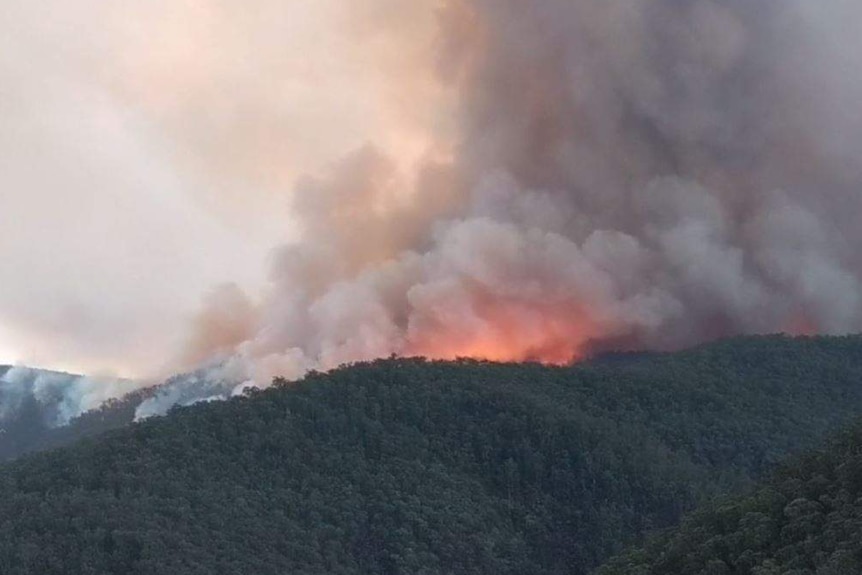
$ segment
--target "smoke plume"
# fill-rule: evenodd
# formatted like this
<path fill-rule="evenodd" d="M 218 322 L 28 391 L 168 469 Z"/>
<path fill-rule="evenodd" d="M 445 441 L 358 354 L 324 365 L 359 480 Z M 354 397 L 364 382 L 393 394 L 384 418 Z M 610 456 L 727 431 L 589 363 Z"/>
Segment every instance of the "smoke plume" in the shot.
<path fill-rule="evenodd" d="M 109 399 L 119 397 L 133 390 L 139 385 L 135 382 L 110 378 L 89 377 L 22 367 L 0 368 L 0 427 L 19 414 L 23 406 L 31 401 L 36 406 L 45 426 L 52 427 L 66 425 L 74 418 L 86 412 L 97 408 Z"/>
<path fill-rule="evenodd" d="M 196 369 L 193 394 L 184 394 L 180 377 L 142 408 L 141 415 L 160 413 L 173 403 L 235 392 L 251 382 L 266 386 L 273 376 L 297 377 L 306 371 L 393 354 L 566 362 L 598 349 L 614 347 L 669 349 L 727 335 L 785 331 L 841 334 L 862 328 L 860 296 L 862 185 L 862 39 L 855 30 L 862 8 L 848 0 L 757 2 L 734 0 L 447 0 L 438 8 L 434 65 L 426 70 L 451 116 L 430 122 L 421 160 L 404 165 L 397 149 L 371 143 L 296 185 L 288 212 L 300 229 L 298 239 L 276 249 L 267 288 L 247 295 L 236 286 L 223 286 L 208 297 L 180 365 Z"/>

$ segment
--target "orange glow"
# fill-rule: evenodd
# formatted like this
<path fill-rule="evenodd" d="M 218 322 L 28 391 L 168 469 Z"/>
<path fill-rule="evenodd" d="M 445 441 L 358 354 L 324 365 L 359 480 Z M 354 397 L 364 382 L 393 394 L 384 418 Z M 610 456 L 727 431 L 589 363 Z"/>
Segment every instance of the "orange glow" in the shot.
<path fill-rule="evenodd" d="M 819 334 L 819 328 L 806 312 L 801 311 L 797 313 L 787 322 L 785 327 L 782 331 L 790 335 L 797 336 L 813 336 Z"/>
<path fill-rule="evenodd" d="M 573 302 L 553 302 L 543 305 L 498 300 L 490 301 L 475 296 L 470 310 L 476 316 L 467 321 L 436 322 L 425 329 L 414 330 L 407 350 L 408 354 L 443 360 L 466 358 L 502 362 L 534 361 L 555 365 L 563 365 L 584 358 L 586 345 L 601 331 L 584 308 Z"/>

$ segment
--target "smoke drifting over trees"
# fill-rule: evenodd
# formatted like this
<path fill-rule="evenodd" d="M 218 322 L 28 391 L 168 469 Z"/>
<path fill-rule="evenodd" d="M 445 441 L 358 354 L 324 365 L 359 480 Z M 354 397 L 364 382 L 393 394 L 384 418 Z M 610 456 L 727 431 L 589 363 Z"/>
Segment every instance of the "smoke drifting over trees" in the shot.
<path fill-rule="evenodd" d="M 39 422 L 49 428 L 66 425 L 74 418 L 99 407 L 107 400 L 121 396 L 135 389 L 137 385 L 134 381 L 83 376 L 21 367 L 0 366 L 0 426 L 1 434 L 6 434 L 5 426 L 24 410 L 34 411 L 42 421 Z"/>
<path fill-rule="evenodd" d="M 339 11 L 355 46 L 380 73 L 365 79 L 352 104 L 365 111 L 368 97 L 388 103 L 370 126 L 346 121 L 339 108 L 304 131 L 327 137 L 367 127 L 369 143 L 321 171 L 318 153 L 288 197 L 295 238 L 275 250 L 268 283 L 259 293 L 234 286 L 219 287 L 208 298 L 175 368 L 194 370 L 222 396 L 251 381 L 266 386 L 274 375 L 292 376 L 346 362 L 396 354 L 564 362 L 606 347 L 672 348 L 730 334 L 784 331 L 846 333 L 862 327 L 860 235 L 862 123 L 862 42 L 853 25 L 862 15 L 857 3 L 841 0 L 754 3 L 737 0 L 451 0 L 402 4 L 383 0 Z M 147 69 L 163 82 L 152 93 L 136 91 L 140 84 L 120 86 L 157 113 L 163 131 L 191 148 L 203 141 L 229 143 L 202 147 L 195 169 L 248 188 L 289 191 L 287 175 L 303 172 L 290 148 L 289 114 L 255 123 L 223 122 L 211 127 L 193 104 L 214 89 L 222 61 L 188 48 L 179 64 L 205 60 L 194 77 L 164 74 L 164 65 Z M 235 64 L 252 79 L 232 94 L 250 106 L 233 106 L 239 119 L 251 109 L 276 112 L 284 86 L 260 78 L 281 68 L 267 65 L 268 43 L 227 42 L 248 57 Z M 309 71 L 309 78 L 334 90 L 356 75 L 338 66 Z M 259 38 L 274 38 L 261 21 L 243 18 L 236 29 Z M 202 21 L 208 33 L 218 33 L 229 9 L 213 8 Z M 162 411 L 178 394 L 168 393 L 147 406 L 147 413 Z M 260 0 L 277 22 L 281 11 Z M 310 53 L 333 48 L 329 38 Z M 170 99 L 177 82 L 184 99 Z M 231 130 L 240 124 L 262 129 Z"/>
<path fill-rule="evenodd" d="M 731 1 L 451 0 L 439 11 L 438 74 L 455 96 L 458 131 L 443 138 L 414 173 L 399 173 L 383 152 L 367 147 L 334 166 L 329 174 L 303 182 L 295 191 L 291 214 L 303 225 L 302 240 L 279 249 L 268 288 L 253 316 L 226 311 L 225 298 L 217 298 L 199 322 L 218 357 L 263 385 L 274 375 L 296 376 L 308 369 L 392 354 L 564 362 L 602 346 L 670 348 L 725 335 L 776 331 L 843 333 L 860 329 L 860 259 L 855 247 L 862 237 L 855 219 L 862 209 L 858 152 L 862 150 L 862 81 L 855 72 L 862 49 L 848 22 L 857 21 L 861 10 L 848 1 L 757 3 Z M 237 322 L 214 331 L 212 317 L 235 317 Z M 236 335 L 232 350 L 225 347 L 224 333 Z M 198 353 L 206 337 L 195 339 Z"/>

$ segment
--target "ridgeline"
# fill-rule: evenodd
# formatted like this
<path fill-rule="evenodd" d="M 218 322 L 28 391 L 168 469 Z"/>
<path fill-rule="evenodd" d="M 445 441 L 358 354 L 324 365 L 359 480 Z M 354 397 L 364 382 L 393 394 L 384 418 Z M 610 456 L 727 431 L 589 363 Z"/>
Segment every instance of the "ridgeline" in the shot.
<path fill-rule="evenodd" d="M 698 504 L 719 495 L 747 490 L 786 456 L 814 446 L 862 413 L 862 337 L 792 339 L 775 336 L 729 340 L 674 354 L 616 354 L 572 367 L 392 359 L 354 365 L 224 402 L 189 407 L 53 451 L 31 455 L 0 467 L 0 572 L 7 574 L 375 574 L 584 574 L 652 530 L 671 526 Z"/>

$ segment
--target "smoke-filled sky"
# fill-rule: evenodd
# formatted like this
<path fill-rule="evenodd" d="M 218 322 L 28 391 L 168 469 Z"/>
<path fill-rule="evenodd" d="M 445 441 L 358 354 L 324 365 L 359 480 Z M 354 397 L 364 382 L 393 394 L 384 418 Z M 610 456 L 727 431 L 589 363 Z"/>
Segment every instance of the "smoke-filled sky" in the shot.
<path fill-rule="evenodd" d="M 88 371 L 105 370 L 140 376 L 162 368 L 183 340 L 187 325 L 206 291 L 227 280 L 255 291 L 266 277 L 270 248 L 297 235 L 288 204 L 296 177 L 313 172 L 369 141 L 398 150 L 404 162 L 422 151 L 422 125 L 437 121 L 429 104 L 432 76 L 417 76 L 434 34 L 432 9 L 406 8 L 401 2 L 376 0 L 362 9 L 342 0 L 252 0 L 241 2 L 210 0 L 11 0 L 0 3 L 0 280 L 0 359 Z"/>
<path fill-rule="evenodd" d="M 564 362 L 601 348 L 674 348 L 740 332 L 845 333 L 862 329 L 862 228 L 856 223 L 862 211 L 862 6 L 854 0 L 755 2 L 747 0 L 388 0 L 306 0 L 10 1 L 0 7 L 0 187 L 4 196 L 0 216 L 0 352 L 40 364 L 148 375 L 217 364 L 221 381 L 266 383 L 272 377 L 392 354 Z M 193 400 L 175 392 L 168 401 Z"/>

